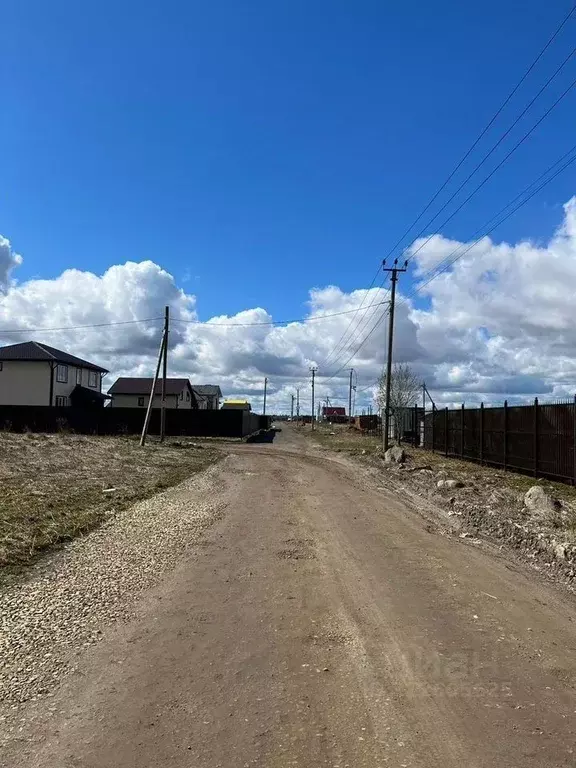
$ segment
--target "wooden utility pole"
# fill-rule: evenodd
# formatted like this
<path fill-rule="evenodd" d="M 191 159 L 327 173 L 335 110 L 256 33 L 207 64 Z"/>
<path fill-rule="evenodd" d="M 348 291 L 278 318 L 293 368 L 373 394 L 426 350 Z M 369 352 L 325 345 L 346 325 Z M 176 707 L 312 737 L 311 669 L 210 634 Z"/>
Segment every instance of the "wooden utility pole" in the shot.
<path fill-rule="evenodd" d="M 350 368 L 349 391 L 349 408 L 348 412 L 349 418 L 349 425 L 351 425 L 353 420 L 352 415 L 352 385 L 354 368 Z"/>
<path fill-rule="evenodd" d="M 164 441 L 165 433 L 166 403 L 166 391 L 167 369 L 168 338 L 169 332 L 169 306 L 165 306 L 165 312 L 164 335 L 163 362 L 162 380 L 161 391 L 161 402 L 160 425 L 160 442 Z"/>
<path fill-rule="evenodd" d="M 398 260 L 395 259 L 393 268 L 385 268 L 386 261 L 383 262 L 383 271 L 391 273 L 391 295 L 389 311 L 390 315 L 389 326 L 388 351 L 386 381 L 384 422 L 383 429 L 383 445 L 384 453 L 389 448 L 390 403 L 393 349 L 394 314 L 395 312 L 395 304 L 396 284 L 398 280 L 398 274 L 407 271 L 407 261 L 405 261 L 403 268 L 397 268 Z"/>
<path fill-rule="evenodd" d="M 290 417 L 293 422 L 294 412 L 294 407 L 295 395 L 293 394 L 291 394 L 291 406 Z"/>
<path fill-rule="evenodd" d="M 266 409 L 267 389 L 268 379 L 269 378 L 265 377 L 264 382 L 264 386 L 263 407 L 263 415 L 266 415 Z"/>
<path fill-rule="evenodd" d="M 315 376 L 317 369 L 314 365 L 310 369 L 312 375 L 311 388 L 312 401 L 311 414 L 311 429 L 314 430 L 315 428 L 315 415 L 314 411 L 315 407 Z"/>
<path fill-rule="evenodd" d="M 146 438 L 149 426 L 156 385 L 158 380 L 160 368 L 164 353 L 164 349 L 166 341 L 166 328 L 164 328 L 158 356 L 156 369 L 152 384 L 148 406 L 146 412 L 145 419 L 141 435 L 140 444 L 141 447 L 145 445 Z"/>
<path fill-rule="evenodd" d="M 301 389 L 297 388 L 296 401 L 296 414 L 297 426 L 299 426 L 300 420 L 300 403 L 299 396 L 300 390 Z"/>

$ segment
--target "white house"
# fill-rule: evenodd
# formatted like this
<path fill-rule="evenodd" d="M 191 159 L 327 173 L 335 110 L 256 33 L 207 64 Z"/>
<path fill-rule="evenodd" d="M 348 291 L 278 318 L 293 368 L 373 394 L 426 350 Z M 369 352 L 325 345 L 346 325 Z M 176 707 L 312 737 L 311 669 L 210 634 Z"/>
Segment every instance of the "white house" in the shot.
<path fill-rule="evenodd" d="M 193 387 L 198 404 L 198 409 L 217 410 L 220 406 L 220 401 L 222 398 L 222 393 L 220 387 L 216 385 L 195 385 Z"/>
<path fill-rule="evenodd" d="M 149 402 L 153 378 L 134 378 L 122 377 L 117 379 L 107 393 L 112 397 L 110 407 L 146 408 Z M 182 378 L 166 378 L 166 408 L 177 408 L 194 409 L 198 407 L 195 395 L 188 379 Z M 162 383 L 160 379 L 155 384 L 153 408 L 161 407 L 161 393 Z"/>
<path fill-rule="evenodd" d="M 84 402 L 97 403 L 107 398 L 101 393 L 102 385 L 102 378 L 109 372 L 100 366 L 39 342 L 29 341 L 0 348 L 0 405 L 61 406 L 69 406 L 76 395 Z"/>

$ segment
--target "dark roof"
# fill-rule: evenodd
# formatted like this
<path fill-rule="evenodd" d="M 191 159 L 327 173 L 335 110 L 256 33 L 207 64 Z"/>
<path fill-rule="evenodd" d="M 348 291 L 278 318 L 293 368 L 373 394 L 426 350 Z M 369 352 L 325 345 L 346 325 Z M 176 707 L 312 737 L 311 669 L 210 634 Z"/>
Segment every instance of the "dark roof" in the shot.
<path fill-rule="evenodd" d="M 222 397 L 222 393 L 220 387 L 216 385 L 192 385 L 195 392 L 202 396 L 206 395 L 211 396 L 216 396 L 220 398 Z"/>
<path fill-rule="evenodd" d="M 149 395 L 152 388 L 153 378 L 134 378 L 122 377 L 117 379 L 107 392 L 111 395 Z M 182 390 L 186 387 L 192 390 L 189 380 L 185 378 L 167 378 L 166 383 L 166 395 L 179 395 Z M 161 394 L 162 381 L 158 379 L 154 392 L 156 394 Z"/>
<path fill-rule="evenodd" d="M 103 373 L 108 373 L 107 369 L 57 349 L 45 344 L 33 341 L 30 341 L 2 347 L 0 347 L 0 360 L 5 361 L 55 361 L 59 363 L 79 366 Z"/>
<path fill-rule="evenodd" d="M 82 385 L 76 385 L 69 396 L 72 398 L 78 397 L 79 399 L 90 400 L 107 400 L 112 399 L 109 395 L 105 394 L 93 389 L 81 386 Z"/>

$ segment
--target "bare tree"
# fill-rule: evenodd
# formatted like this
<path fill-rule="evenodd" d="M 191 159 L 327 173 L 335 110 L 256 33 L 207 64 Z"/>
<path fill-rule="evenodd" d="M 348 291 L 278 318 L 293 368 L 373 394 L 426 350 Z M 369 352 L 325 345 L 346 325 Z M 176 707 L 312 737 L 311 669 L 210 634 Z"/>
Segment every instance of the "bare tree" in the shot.
<path fill-rule="evenodd" d="M 395 417 L 401 409 L 410 408 L 416 403 L 420 393 L 421 386 L 421 382 L 414 372 L 410 365 L 403 363 L 395 363 L 392 367 L 390 394 L 390 408 L 391 414 L 394 420 L 394 426 L 395 438 L 399 439 L 398 426 L 398 418 Z M 386 375 L 384 372 L 379 381 L 379 387 L 377 399 L 380 410 L 384 410 L 385 404 L 386 380 Z"/>

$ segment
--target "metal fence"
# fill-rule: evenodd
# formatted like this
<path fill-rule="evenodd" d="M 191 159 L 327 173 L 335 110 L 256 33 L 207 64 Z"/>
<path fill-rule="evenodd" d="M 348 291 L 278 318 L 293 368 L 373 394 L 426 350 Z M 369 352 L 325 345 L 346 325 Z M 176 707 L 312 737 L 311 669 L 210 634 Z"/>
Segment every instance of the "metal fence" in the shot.
<path fill-rule="evenodd" d="M 533 404 L 509 406 L 506 401 L 502 407 L 483 407 L 472 409 L 434 409 L 426 414 L 424 422 L 424 447 L 448 456 L 476 461 L 480 463 L 569 483 L 576 484 L 576 395 L 574 400 L 541 405 L 536 397 Z"/>

